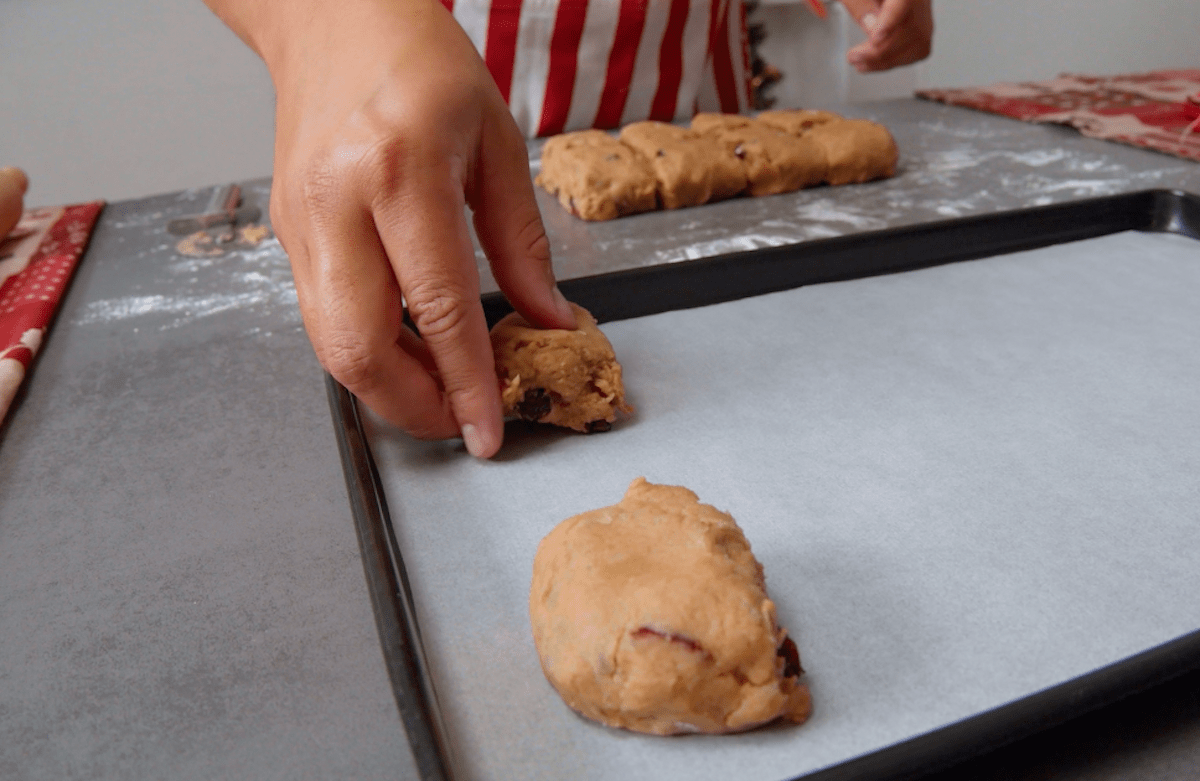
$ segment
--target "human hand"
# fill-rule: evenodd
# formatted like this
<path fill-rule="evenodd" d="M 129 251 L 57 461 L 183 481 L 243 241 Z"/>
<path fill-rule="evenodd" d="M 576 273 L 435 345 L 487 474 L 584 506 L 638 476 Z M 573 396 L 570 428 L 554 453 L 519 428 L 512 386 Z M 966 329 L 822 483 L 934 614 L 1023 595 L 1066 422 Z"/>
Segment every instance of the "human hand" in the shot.
<path fill-rule="evenodd" d="M 331 374 L 378 414 L 421 439 L 462 436 L 471 454 L 488 458 L 500 447 L 503 431 L 499 391 L 464 206 L 471 206 L 476 231 L 500 288 L 517 310 L 538 326 L 574 328 L 574 315 L 554 284 L 549 247 L 533 192 L 525 143 L 495 85 L 467 36 L 437 0 L 362 0 L 334 3 L 260 0 L 257 17 L 235 0 L 208 1 L 264 57 L 276 86 L 277 110 L 274 178 L 271 200 L 272 225 L 291 258 L 303 321 L 319 359 Z M 402 295 L 421 337 L 402 324 Z"/>
<path fill-rule="evenodd" d="M 934 26 L 931 0 L 842 0 L 843 4 L 867 35 L 867 40 L 852 48 L 847 55 L 848 62 L 860 72 L 880 71 L 917 62 L 928 57 L 931 51 Z"/>
<path fill-rule="evenodd" d="M 21 169 L 13 167 L 0 168 L 0 240 L 8 235 L 20 220 L 24 210 L 23 198 L 28 186 L 28 180 L 25 174 Z"/>

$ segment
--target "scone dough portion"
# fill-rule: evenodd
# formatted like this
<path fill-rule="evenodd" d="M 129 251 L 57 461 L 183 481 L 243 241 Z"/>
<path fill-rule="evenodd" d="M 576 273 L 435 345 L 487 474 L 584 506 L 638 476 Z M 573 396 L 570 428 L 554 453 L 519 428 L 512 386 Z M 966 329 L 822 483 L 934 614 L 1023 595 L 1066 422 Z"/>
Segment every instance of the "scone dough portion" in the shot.
<path fill-rule="evenodd" d="M 745 189 L 747 182 L 739 160 L 722 144 L 688 129 L 657 121 L 643 121 L 629 124 L 620 132 L 620 141 L 638 152 L 648 163 L 656 179 L 658 198 L 664 208 L 670 209 L 698 205 L 735 196 Z"/>
<path fill-rule="evenodd" d="M 807 719 L 812 705 L 794 644 L 777 622 L 775 604 L 767 597 L 762 569 L 732 516 L 700 502 L 696 494 L 683 487 L 651 484 L 638 477 L 618 504 L 567 518 L 541 541 L 535 559 L 529 605 L 533 636 L 547 678 L 571 709 L 604 724 L 652 734 L 741 732 L 781 717 L 799 723 Z"/>
<path fill-rule="evenodd" d="M 821 183 L 826 177 L 825 149 L 804 137 L 791 135 L 760 121 L 742 117 L 736 117 L 716 119 L 711 115 L 699 114 L 693 119 L 692 128 L 717 140 L 742 161 L 748 182 L 747 193 L 753 197 L 789 192 Z"/>
<path fill-rule="evenodd" d="M 795 109 L 797 110 L 770 110 L 762 112 L 756 116 L 758 120 L 773 127 L 793 135 L 801 135 L 816 126 L 843 118 L 834 112 L 815 110 Z"/>
<path fill-rule="evenodd" d="M 865 182 L 894 175 L 899 153 L 893 138 L 885 126 L 868 120 L 852 119 L 844 119 L 815 126 L 803 136 L 820 146 L 825 153 L 828 165 L 826 182 L 831 185 Z"/>
<path fill-rule="evenodd" d="M 556 196 L 562 205 L 573 214 L 586 220 L 608 220 L 621 216 L 654 210 L 656 206 L 656 182 L 644 160 L 638 159 L 637 152 L 601 130 L 584 130 L 551 137 L 544 145 L 541 157 L 541 170 L 535 180 L 537 184 Z"/>
<path fill-rule="evenodd" d="M 728 114 L 709 112 L 701 112 L 694 115 L 691 121 L 691 130 L 706 134 L 711 132 L 732 130 L 745 127 L 751 124 L 751 119 L 747 116 L 736 114 Z"/>
<path fill-rule="evenodd" d="M 611 344 L 598 327 L 596 321 L 586 309 L 572 303 L 576 318 L 576 329 L 536 329 L 515 311 L 502 319 L 491 329 L 491 340 L 505 415 L 590 432 L 607 430 L 616 419 L 617 412 L 630 413 L 633 409 L 625 400 L 621 366 L 617 361 Z"/>

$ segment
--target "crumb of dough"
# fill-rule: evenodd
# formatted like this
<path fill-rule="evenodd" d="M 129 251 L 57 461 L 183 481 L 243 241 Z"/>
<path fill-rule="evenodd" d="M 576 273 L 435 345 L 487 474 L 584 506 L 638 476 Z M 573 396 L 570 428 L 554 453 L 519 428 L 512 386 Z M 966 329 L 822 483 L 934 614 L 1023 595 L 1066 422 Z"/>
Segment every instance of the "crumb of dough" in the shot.
<path fill-rule="evenodd" d="M 859 183 L 893 176 L 899 155 L 897 147 L 890 133 L 885 126 L 868 120 L 844 119 L 819 125 L 807 131 L 803 137 L 819 145 L 824 151 L 827 161 L 826 182 L 831 185 Z"/>
<path fill-rule="evenodd" d="M 576 329 L 540 329 L 534 327 L 515 311 L 499 321 L 491 330 L 491 340 L 505 415 L 569 428 L 588 433 L 608 430 L 619 412 L 629 414 L 634 410 L 626 401 L 621 366 L 617 361 L 611 344 L 598 327 L 595 319 L 585 308 L 572 304 L 576 317 Z"/>
<path fill-rule="evenodd" d="M 605 132 L 598 130 L 584 130 L 551 137 L 546 142 L 542 151 L 540 172 L 536 178 L 536 183 L 555 196 L 570 213 L 587 221 L 608 220 L 621 216 L 654 210 L 656 206 L 656 180 L 636 152 Z"/>
<path fill-rule="evenodd" d="M 658 199 L 663 208 L 671 209 L 697 205 L 738 195 L 747 187 L 747 180 L 740 161 L 726 147 L 715 140 L 682 127 L 655 121 L 629 123 L 620 133 L 619 140 L 639 153 L 648 164 L 656 179 Z"/>
<path fill-rule="evenodd" d="M 577 515 L 560 523 L 540 542 L 534 563 L 529 605 L 533 636 L 545 675 L 569 707 L 588 718 L 613 727 L 654 734 L 740 732 L 781 718 L 801 724 L 811 713 L 811 700 L 795 644 L 777 621 L 775 605 L 767 596 L 762 568 L 733 517 L 699 501 L 697 495 L 684 487 L 652 484 L 638 477 L 618 504 Z"/>

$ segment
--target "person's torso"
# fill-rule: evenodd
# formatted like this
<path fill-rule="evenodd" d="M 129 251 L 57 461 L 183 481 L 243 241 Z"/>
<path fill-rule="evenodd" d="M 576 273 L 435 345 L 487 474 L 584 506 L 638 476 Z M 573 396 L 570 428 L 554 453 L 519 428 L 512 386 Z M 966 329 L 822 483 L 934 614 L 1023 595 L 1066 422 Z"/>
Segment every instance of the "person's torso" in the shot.
<path fill-rule="evenodd" d="M 748 108 L 749 69 L 744 9 L 740 0 L 442 0 L 480 52 L 521 129 L 529 138 L 589 127 L 612 128 L 641 119 L 684 120 L 699 110 L 738 112 Z"/>

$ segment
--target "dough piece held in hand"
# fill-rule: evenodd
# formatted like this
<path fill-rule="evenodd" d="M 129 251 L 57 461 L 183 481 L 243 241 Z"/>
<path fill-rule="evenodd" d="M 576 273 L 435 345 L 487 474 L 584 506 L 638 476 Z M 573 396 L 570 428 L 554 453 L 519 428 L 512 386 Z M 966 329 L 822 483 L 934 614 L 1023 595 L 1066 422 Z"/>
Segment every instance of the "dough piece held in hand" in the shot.
<path fill-rule="evenodd" d="M 816 126 L 843 118 L 839 115 L 829 111 L 798 109 L 796 110 L 776 110 L 764 111 L 757 116 L 758 120 L 773 127 L 793 135 L 801 135 Z"/>
<path fill-rule="evenodd" d="M 789 192 L 821 183 L 825 178 L 826 161 L 823 148 L 807 139 L 807 135 L 796 137 L 761 122 L 743 117 L 699 114 L 693 118 L 692 128 L 719 141 L 742 161 L 748 181 L 748 195 L 761 196 Z"/>
<path fill-rule="evenodd" d="M 656 206 L 656 182 L 646 163 L 631 149 L 601 130 L 585 130 L 551 137 L 544 145 L 541 157 L 541 170 L 536 179 L 536 183 L 555 196 L 569 212 L 586 220 L 608 220 L 621 216 L 654 210 Z"/>
<path fill-rule="evenodd" d="M 846 119 L 826 123 L 812 128 L 803 137 L 819 145 L 824 151 L 828 166 L 826 180 L 829 185 L 860 183 L 893 176 L 899 155 L 897 147 L 889 131 L 882 125 L 868 120 Z"/>
<path fill-rule="evenodd" d="M 740 162 L 725 146 L 714 139 L 674 125 L 653 121 L 629 123 L 620 133 L 620 141 L 637 151 L 648 164 L 656 179 L 659 203 L 668 209 L 700 205 L 710 201 L 721 200 L 740 194 L 746 187 L 747 181 Z"/>
<path fill-rule="evenodd" d="M 537 329 L 515 312 L 501 319 L 491 330 L 491 339 L 505 415 L 589 432 L 609 430 L 618 412 L 630 413 L 634 410 L 625 400 L 622 372 L 611 345 L 587 309 L 571 304 L 576 316 L 577 329 Z"/>
<path fill-rule="evenodd" d="M 534 640 L 546 676 L 568 705 L 586 717 L 614 727 L 655 734 L 738 732 L 781 718 L 803 723 L 812 709 L 795 645 L 777 622 L 775 606 L 766 594 L 763 571 L 733 517 L 703 503 L 687 488 L 651 484 L 638 477 L 618 504 L 578 515 L 562 522 L 541 541 L 534 562 L 529 606 Z"/>

